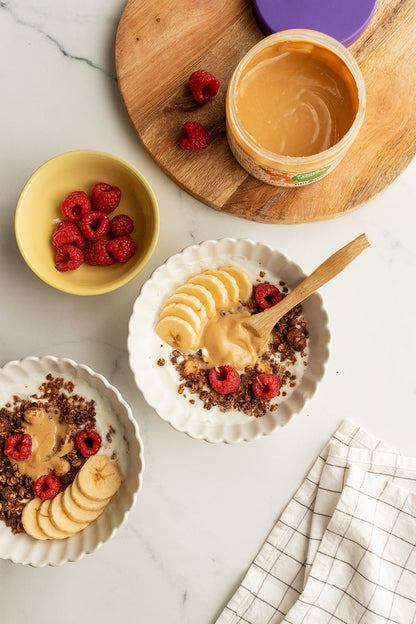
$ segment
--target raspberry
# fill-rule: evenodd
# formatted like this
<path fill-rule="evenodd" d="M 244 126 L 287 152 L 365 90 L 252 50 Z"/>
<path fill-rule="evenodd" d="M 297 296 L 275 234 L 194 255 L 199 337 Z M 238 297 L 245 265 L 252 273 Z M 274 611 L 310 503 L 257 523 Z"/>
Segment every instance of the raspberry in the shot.
<path fill-rule="evenodd" d="M 35 495 L 43 500 L 50 499 L 54 497 L 58 494 L 61 489 L 62 485 L 60 479 L 54 475 L 50 474 L 46 475 L 43 475 L 34 481 L 33 486 L 33 491 Z"/>
<path fill-rule="evenodd" d="M 75 444 L 77 448 L 84 457 L 88 457 L 96 454 L 100 448 L 102 440 L 100 435 L 94 431 L 87 432 L 86 430 L 82 430 L 77 433 L 75 439 Z"/>
<path fill-rule="evenodd" d="M 83 235 L 88 239 L 95 242 L 107 234 L 109 227 L 109 219 L 106 213 L 101 211 L 95 210 L 97 211 L 91 211 L 83 217 L 80 225 Z"/>
<path fill-rule="evenodd" d="M 52 238 L 52 243 L 54 247 L 59 248 L 66 244 L 72 244 L 77 246 L 82 247 L 85 242 L 85 240 L 77 224 L 73 222 L 69 221 L 62 221 L 58 223 Z"/>
<path fill-rule="evenodd" d="M 126 215 L 122 214 L 114 217 L 110 222 L 109 230 L 112 236 L 117 237 L 129 235 L 134 229 L 134 224 L 132 219 Z"/>
<path fill-rule="evenodd" d="M 260 374 L 252 384 L 252 389 L 253 393 L 257 398 L 265 400 L 271 399 L 275 397 L 278 393 L 280 388 L 280 381 L 278 377 L 272 374 Z"/>
<path fill-rule="evenodd" d="M 195 100 L 199 103 L 205 103 L 217 94 L 220 85 L 217 78 L 206 70 L 201 69 L 192 73 L 189 79 L 189 85 Z"/>
<path fill-rule="evenodd" d="M 222 394 L 229 394 L 235 392 L 240 386 L 240 377 L 236 369 L 228 365 L 212 368 L 209 372 L 209 381 L 213 389 Z"/>
<path fill-rule="evenodd" d="M 121 197 L 121 192 L 119 188 L 103 182 L 100 182 L 95 185 L 92 191 L 91 201 L 95 209 L 103 211 L 108 214 L 112 212 L 119 205 Z"/>
<path fill-rule="evenodd" d="M 85 192 L 81 191 L 75 191 L 68 196 L 61 204 L 61 209 L 64 216 L 68 221 L 74 222 L 79 220 L 87 213 L 91 210 L 91 204 L 90 200 Z"/>
<path fill-rule="evenodd" d="M 21 433 L 9 436 L 6 441 L 4 449 L 4 454 L 14 460 L 18 461 L 27 459 L 31 455 L 32 447 L 32 439 L 30 435 Z"/>
<path fill-rule="evenodd" d="M 129 236 L 122 236 L 113 239 L 108 243 L 107 248 L 108 253 L 112 255 L 117 260 L 122 263 L 123 263 L 130 259 L 135 252 L 136 248 L 136 244 L 134 240 Z"/>
<path fill-rule="evenodd" d="M 179 142 L 181 148 L 188 150 L 200 150 L 205 148 L 209 145 L 210 139 L 209 133 L 199 122 L 186 121 L 182 127 Z"/>
<path fill-rule="evenodd" d="M 109 242 L 110 241 L 102 239 L 91 243 L 85 248 L 84 255 L 85 263 L 89 265 L 93 265 L 106 266 L 113 264 L 115 261 L 114 257 L 108 253 L 107 247 Z"/>
<path fill-rule="evenodd" d="M 263 310 L 271 307 L 275 305 L 281 301 L 282 297 L 281 293 L 277 287 L 271 284 L 265 283 L 260 283 L 255 289 L 255 297 L 258 304 Z"/>
<path fill-rule="evenodd" d="M 82 250 L 74 245 L 69 244 L 65 244 L 57 250 L 56 257 L 55 268 L 59 271 L 64 272 L 77 269 L 83 263 L 84 257 Z"/>

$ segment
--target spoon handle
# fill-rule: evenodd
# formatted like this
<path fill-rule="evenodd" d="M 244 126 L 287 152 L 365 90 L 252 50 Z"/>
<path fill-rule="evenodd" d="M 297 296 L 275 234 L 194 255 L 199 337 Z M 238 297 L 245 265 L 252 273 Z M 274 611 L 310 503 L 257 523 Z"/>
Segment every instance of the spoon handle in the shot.
<path fill-rule="evenodd" d="M 269 334 L 274 325 L 290 310 L 296 305 L 303 301 L 330 280 L 338 274 L 349 264 L 363 251 L 370 246 L 370 242 L 365 233 L 363 233 L 355 239 L 336 252 L 321 264 L 278 304 L 258 314 L 251 317 L 249 324 L 260 334 Z"/>

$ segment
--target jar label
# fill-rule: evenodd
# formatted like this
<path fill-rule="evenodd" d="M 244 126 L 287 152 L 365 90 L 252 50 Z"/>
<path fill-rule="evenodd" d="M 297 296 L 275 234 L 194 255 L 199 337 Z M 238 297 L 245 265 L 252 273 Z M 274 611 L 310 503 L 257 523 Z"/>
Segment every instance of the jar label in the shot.
<path fill-rule="evenodd" d="M 270 167 L 265 167 L 257 163 L 249 154 L 244 151 L 234 138 L 228 131 L 228 140 L 232 153 L 241 166 L 252 176 L 268 184 L 280 186 L 296 187 L 306 185 L 327 175 L 342 159 L 342 155 L 330 164 L 324 166 L 310 171 L 290 173 Z"/>
<path fill-rule="evenodd" d="M 322 176 L 330 170 L 331 164 L 309 172 L 303 173 L 299 173 L 292 177 L 292 180 L 302 182 L 316 179 Z"/>

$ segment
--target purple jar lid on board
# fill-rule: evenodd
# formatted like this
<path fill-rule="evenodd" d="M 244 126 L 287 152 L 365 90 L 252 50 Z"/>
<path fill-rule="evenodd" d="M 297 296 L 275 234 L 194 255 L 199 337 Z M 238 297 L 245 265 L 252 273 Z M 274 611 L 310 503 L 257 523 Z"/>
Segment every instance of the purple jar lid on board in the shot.
<path fill-rule="evenodd" d="M 377 5 L 377 0 L 253 0 L 254 13 L 261 29 L 266 36 L 281 31 L 291 29 L 309 29 L 321 32 L 330 36 L 337 40 L 347 47 L 359 38 L 368 25 Z"/>

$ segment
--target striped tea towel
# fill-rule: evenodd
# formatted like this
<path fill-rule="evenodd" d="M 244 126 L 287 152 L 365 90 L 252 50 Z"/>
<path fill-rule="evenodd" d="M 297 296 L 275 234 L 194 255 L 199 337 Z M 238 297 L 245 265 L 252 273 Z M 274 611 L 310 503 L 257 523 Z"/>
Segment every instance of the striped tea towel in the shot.
<path fill-rule="evenodd" d="M 412 490 L 416 491 L 415 459 L 401 457 L 381 442 L 350 422 L 343 423 L 318 458 L 304 482 L 282 514 L 248 571 L 239 588 L 215 624 L 290 624 L 324 624 L 328 623 L 353 624 L 409 623 L 416 622 L 416 539 L 416 510 Z M 387 540 L 380 540 L 379 535 L 390 536 Z"/>

